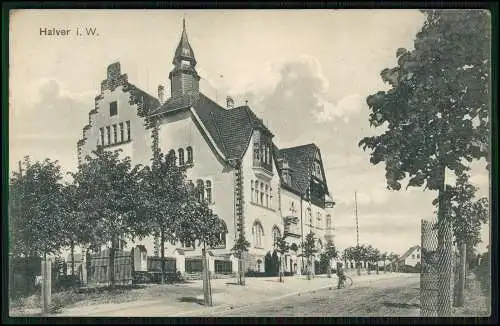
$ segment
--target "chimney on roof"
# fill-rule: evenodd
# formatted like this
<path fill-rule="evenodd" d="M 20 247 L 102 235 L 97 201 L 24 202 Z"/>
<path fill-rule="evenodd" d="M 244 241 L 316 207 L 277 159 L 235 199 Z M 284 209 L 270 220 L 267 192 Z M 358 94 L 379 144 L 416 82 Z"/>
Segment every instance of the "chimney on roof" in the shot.
<path fill-rule="evenodd" d="M 165 100 L 165 89 L 163 85 L 159 85 L 158 88 L 158 97 L 160 104 L 163 104 Z"/>
<path fill-rule="evenodd" d="M 227 95 L 226 100 L 227 109 L 231 109 L 234 108 L 234 101 L 232 97 Z"/>

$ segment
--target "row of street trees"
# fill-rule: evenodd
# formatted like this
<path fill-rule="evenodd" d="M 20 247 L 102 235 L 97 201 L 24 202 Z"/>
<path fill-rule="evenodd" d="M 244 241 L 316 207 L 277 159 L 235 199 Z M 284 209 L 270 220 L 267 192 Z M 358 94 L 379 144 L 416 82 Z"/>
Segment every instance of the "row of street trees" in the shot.
<path fill-rule="evenodd" d="M 201 190 L 186 181 L 185 169 L 175 165 L 172 157 L 156 154 L 150 166 L 132 166 L 129 156 L 121 160 L 119 151 L 105 151 L 99 148 L 91 155 L 86 157 L 85 162 L 79 166 L 76 172 L 69 173 L 71 181 L 63 182 L 63 175 L 57 161 L 46 160 L 33 163 L 26 157 L 19 171 L 13 173 L 10 182 L 9 222 L 10 238 L 10 253 L 15 257 L 44 257 L 58 254 L 62 249 L 69 248 L 73 257 L 76 245 L 87 249 L 96 248 L 111 242 L 110 265 L 114 266 L 114 252 L 118 241 L 131 241 L 153 235 L 159 235 L 162 261 L 165 253 L 165 243 L 171 241 L 190 242 L 202 247 L 204 255 L 206 247 L 216 247 L 222 240 L 221 234 L 227 233 L 225 223 L 209 209 L 208 205 L 199 194 Z M 162 281 L 165 281 L 165 266 L 163 262 L 162 267 Z M 114 274 L 110 272 L 110 284 L 114 285 Z"/>
<path fill-rule="evenodd" d="M 345 249 L 342 258 L 346 265 L 348 261 L 355 261 L 356 266 L 357 270 L 357 274 L 360 275 L 361 263 L 366 262 L 370 264 L 375 265 L 376 273 L 379 274 L 379 262 L 382 261 L 383 263 L 383 269 L 385 273 L 387 271 L 386 266 L 386 262 L 389 261 L 390 263 L 389 265 L 390 271 L 397 271 L 398 268 L 397 261 L 399 257 L 397 254 L 384 252 L 376 248 L 371 245 L 362 245 L 358 246 L 352 246 Z M 370 274 L 370 268 L 368 268 L 368 274 Z"/>

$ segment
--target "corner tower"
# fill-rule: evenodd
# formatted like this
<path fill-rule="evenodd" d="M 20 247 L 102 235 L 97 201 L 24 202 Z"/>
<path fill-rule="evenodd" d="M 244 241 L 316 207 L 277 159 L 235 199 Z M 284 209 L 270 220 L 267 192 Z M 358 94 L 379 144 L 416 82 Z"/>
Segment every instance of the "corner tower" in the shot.
<path fill-rule="evenodd" d="M 173 70 L 170 72 L 169 77 L 171 84 L 171 96 L 174 100 L 186 96 L 196 96 L 199 91 L 199 82 L 200 78 L 195 69 L 196 61 L 193 51 L 189 43 L 186 30 L 185 21 L 183 18 L 183 31 L 172 62 L 174 66 Z"/>

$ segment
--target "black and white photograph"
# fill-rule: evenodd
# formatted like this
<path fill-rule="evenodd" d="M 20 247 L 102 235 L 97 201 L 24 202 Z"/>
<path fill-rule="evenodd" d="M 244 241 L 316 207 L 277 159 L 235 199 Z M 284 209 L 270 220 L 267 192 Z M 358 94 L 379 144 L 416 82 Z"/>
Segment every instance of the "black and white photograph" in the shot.
<path fill-rule="evenodd" d="M 8 54 L 8 108 L 4 107 L 4 119 L 8 119 L 8 168 L 4 187 L 8 192 L 4 267 L 9 317 L 70 317 L 74 320 L 98 317 L 490 317 L 492 313 L 491 231 L 491 210 L 492 13 L 485 9 L 318 9 L 314 10 L 164 9 L 18 9 L 9 11 Z"/>

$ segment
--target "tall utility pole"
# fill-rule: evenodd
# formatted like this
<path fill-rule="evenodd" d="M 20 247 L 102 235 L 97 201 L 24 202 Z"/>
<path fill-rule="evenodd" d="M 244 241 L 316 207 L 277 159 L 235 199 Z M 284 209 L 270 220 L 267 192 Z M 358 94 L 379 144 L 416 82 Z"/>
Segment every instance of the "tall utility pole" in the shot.
<path fill-rule="evenodd" d="M 356 234 L 357 240 L 356 244 L 357 260 L 357 274 L 359 277 L 360 273 L 361 275 L 360 266 L 361 263 L 359 255 L 360 255 L 359 249 L 360 251 L 359 242 L 359 224 L 358 220 L 357 203 L 357 194 L 355 190 L 355 210 L 356 228 Z"/>
<path fill-rule="evenodd" d="M 359 224 L 358 220 L 357 205 L 357 195 L 355 191 L 355 211 L 356 225 L 357 241 L 357 247 L 359 247 Z"/>

